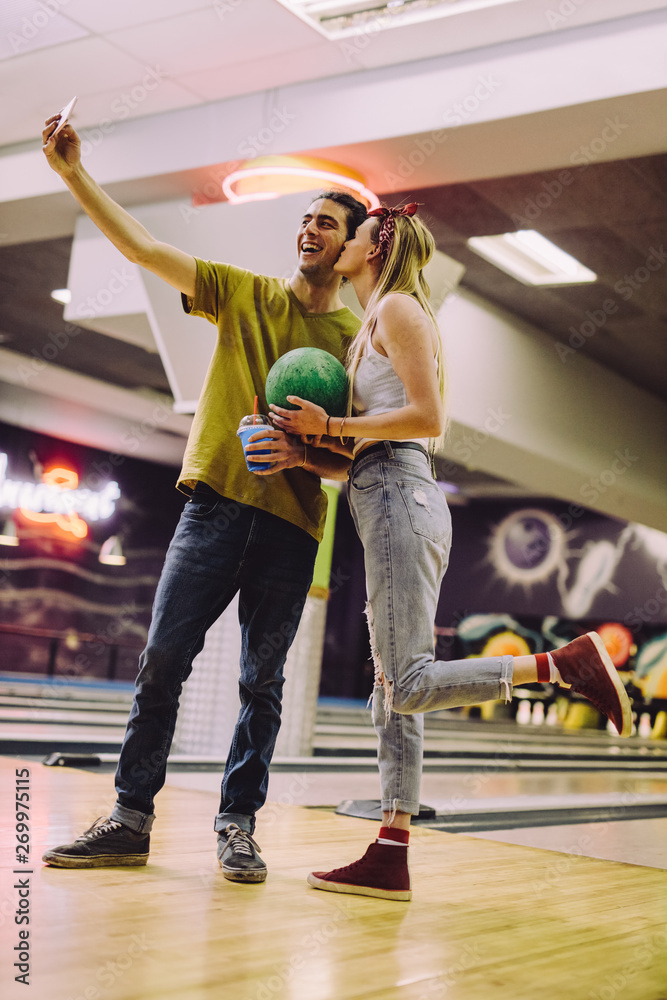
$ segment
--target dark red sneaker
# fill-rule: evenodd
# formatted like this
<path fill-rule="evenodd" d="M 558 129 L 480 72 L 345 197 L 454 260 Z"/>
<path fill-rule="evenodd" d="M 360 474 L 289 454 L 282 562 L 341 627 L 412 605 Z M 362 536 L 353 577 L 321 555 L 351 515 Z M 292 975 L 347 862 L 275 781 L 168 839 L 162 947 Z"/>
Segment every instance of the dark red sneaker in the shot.
<path fill-rule="evenodd" d="M 632 713 L 630 704 L 625 688 L 600 636 L 593 631 L 575 639 L 559 649 L 551 651 L 551 655 L 565 685 L 586 698 L 611 721 L 621 736 L 630 736 L 632 729 Z"/>
<path fill-rule="evenodd" d="M 410 878 L 407 861 L 407 847 L 372 843 L 362 858 L 347 866 L 327 872 L 314 872 L 308 875 L 307 881 L 311 886 L 328 891 L 357 894 L 399 901 L 407 901 L 411 900 Z"/>

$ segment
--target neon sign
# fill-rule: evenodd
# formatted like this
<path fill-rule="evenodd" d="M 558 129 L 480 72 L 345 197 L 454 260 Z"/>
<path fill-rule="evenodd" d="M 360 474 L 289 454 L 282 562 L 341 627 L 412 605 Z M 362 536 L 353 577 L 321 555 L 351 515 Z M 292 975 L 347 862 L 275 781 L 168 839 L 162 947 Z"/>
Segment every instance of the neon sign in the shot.
<path fill-rule="evenodd" d="M 102 491 L 78 488 L 78 474 L 72 470 L 56 467 L 44 472 L 41 483 L 16 481 L 6 477 L 8 458 L 6 454 L 0 452 L 0 507 L 16 510 L 29 521 L 52 524 L 76 538 L 84 538 L 89 530 L 86 523 L 109 519 L 115 510 L 115 501 L 120 498 L 120 490 L 117 482 L 108 482 Z"/>
<path fill-rule="evenodd" d="M 262 156 L 247 161 L 222 180 L 222 191 L 230 203 L 238 203 L 276 198 L 282 194 L 313 189 L 323 184 L 334 184 L 354 191 L 374 209 L 381 205 L 376 194 L 367 188 L 364 177 L 352 169 L 333 162 L 308 157 Z"/>

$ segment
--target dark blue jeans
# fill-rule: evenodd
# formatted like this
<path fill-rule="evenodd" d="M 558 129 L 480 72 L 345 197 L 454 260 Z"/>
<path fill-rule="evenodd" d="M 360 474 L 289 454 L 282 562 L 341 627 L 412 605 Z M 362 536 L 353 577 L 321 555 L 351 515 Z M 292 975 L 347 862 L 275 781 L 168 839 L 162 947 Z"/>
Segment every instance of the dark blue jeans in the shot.
<path fill-rule="evenodd" d="M 200 483 L 186 504 L 168 551 L 155 597 L 147 645 L 140 658 L 134 698 L 116 774 L 117 802 L 111 816 L 139 832 L 148 832 L 152 826 L 154 798 L 165 782 L 167 760 L 174 732 L 182 684 L 191 672 L 193 658 L 202 650 L 206 632 L 226 608 L 238 590 L 242 643 L 239 687 L 241 706 L 222 781 L 220 809 L 214 825 L 217 831 L 233 820 L 249 832 L 254 831 L 255 813 L 266 802 L 268 770 L 280 725 L 284 662 L 298 625 L 312 579 L 317 543 L 307 532 L 270 513 L 220 497 L 206 485 Z"/>

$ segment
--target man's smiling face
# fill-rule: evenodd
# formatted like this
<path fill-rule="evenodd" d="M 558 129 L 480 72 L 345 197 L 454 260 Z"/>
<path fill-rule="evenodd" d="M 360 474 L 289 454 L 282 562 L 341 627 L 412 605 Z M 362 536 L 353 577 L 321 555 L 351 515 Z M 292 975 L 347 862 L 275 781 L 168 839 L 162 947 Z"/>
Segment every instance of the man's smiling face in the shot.
<path fill-rule="evenodd" d="M 328 199 L 319 199 L 312 203 L 303 218 L 297 235 L 298 269 L 307 280 L 314 282 L 330 280 L 333 267 L 347 238 L 347 213 L 344 207 Z"/>

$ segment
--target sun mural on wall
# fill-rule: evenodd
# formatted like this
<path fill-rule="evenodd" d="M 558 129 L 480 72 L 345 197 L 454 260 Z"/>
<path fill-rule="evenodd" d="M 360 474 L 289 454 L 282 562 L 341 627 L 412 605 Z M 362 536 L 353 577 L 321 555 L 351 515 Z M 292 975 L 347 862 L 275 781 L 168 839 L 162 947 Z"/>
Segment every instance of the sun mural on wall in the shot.
<path fill-rule="evenodd" d="M 545 583 L 555 574 L 564 614 L 571 619 L 583 618 L 589 613 L 597 596 L 603 591 L 618 593 L 618 588 L 612 580 L 628 545 L 636 548 L 641 545 L 655 561 L 664 585 L 665 603 L 667 596 L 667 535 L 645 526 L 631 523 L 625 527 L 615 542 L 608 540 L 587 540 L 577 548 L 573 543 L 579 534 L 577 530 L 566 531 L 560 519 L 550 512 L 537 508 L 522 508 L 511 513 L 493 527 L 489 540 L 488 558 L 498 578 L 511 586 L 521 586 L 527 591 L 537 584 Z"/>
<path fill-rule="evenodd" d="M 556 584 L 561 606 L 553 609 L 557 614 L 545 616 L 537 630 L 506 614 L 480 614 L 467 616 L 458 626 L 459 637 L 478 655 L 519 655 L 561 645 L 568 641 L 563 632 L 569 621 L 570 628 L 588 617 L 598 596 L 603 592 L 622 595 L 624 580 L 618 569 L 625 552 L 643 549 L 663 585 L 655 591 L 647 586 L 647 599 L 641 607 L 629 607 L 623 621 L 607 621 L 594 626 L 604 642 L 614 664 L 620 671 L 634 669 L 633 682 L 641 691 L 646 701 L 667 699 L 667 631 L 654 635 L 667 605 L 667 534 L 633 522 L 622 527 L 616 539 L 582 539 L 583 530 L 570 528 L 571 518 L 565 521 L 548 511 L 535 507 L 526 507 L 514 511 L 492 526 L 489 536 L 487 560 L 493 568 L 495 576 L 509 588 L 521 587 L 527 594 L 550 581 Z"/>

